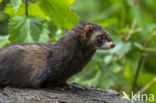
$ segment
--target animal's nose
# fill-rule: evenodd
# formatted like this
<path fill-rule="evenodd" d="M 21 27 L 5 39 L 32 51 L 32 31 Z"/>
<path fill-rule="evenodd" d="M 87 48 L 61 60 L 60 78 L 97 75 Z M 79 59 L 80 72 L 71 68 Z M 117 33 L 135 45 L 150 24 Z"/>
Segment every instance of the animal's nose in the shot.
<path fill-rule="evenodd" d="M 111 48 L 114 48 L 115 47 L 115 43 L 112 42 L 111 44 Z"/>

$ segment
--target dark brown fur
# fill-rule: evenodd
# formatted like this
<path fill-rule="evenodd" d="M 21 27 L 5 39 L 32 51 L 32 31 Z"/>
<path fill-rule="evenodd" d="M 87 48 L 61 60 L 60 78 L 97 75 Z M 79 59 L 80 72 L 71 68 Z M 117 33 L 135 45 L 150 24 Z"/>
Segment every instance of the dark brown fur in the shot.
<path fill-rule="evenodd" d="M 96 36 L 95 37 L 93 36 L 96 31 L 101 32 L 107 37 L 106 41 L 112 41 L 112 40 L 104 29 L 103 30 L 101 26 L 91 23 L 83 22 L 76 26 L 60 39 L 57 43 L 53 44 L 14 44 L 4 47 L 0 52 L 0 85 L 3 86 L 11 86 L 24 88 L 26 87 L 37 88 L 50 83 L 53 85 L 61 85 L 65 83 L 66 83 L 67 79 L 73 75 L 76 74 L 82 70 L 83 68 L 89 61 L 95 52 L 96 50 L 93 45 L 99 45 Z M 86 25 L 92 26 L 92 28 L 86 28 Z"/>

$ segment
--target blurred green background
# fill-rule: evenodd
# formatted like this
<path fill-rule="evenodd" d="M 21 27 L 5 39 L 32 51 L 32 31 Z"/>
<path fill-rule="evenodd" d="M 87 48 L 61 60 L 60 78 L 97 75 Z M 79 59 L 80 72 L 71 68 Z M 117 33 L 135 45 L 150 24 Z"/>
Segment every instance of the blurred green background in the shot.
<path fill-rule="evenodd" d="M 121 93 L 125 91 L 129 94 L 132 90 L 136 93 L 140 92 L 146 94 L 156 94 L 156 0 L 60 0 L 62 1 L 56 0 L 0 0 L 0 47 L 16 42 L 30 42 L 28 43 L 37 42 L 41 42 L 45 43 L 50 42 L 55 42 L 61 37 L 70 29 L 80 21 L 86 21 L 95 23 L 100 24 L 108 31 L 115 42 L 116 46 L 114 49 L 105 51 L 97 51 L 95 55 L 90 62 L 81 73 L 80 73 L 69 80 L 90 86 L 99 88 L 104 89 L 113 89 Z"/>

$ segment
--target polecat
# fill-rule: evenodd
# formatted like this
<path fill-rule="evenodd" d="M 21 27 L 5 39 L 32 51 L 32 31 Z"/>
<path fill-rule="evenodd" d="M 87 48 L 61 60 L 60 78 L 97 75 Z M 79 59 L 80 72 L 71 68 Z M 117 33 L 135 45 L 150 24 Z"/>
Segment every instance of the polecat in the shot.
<path fill-rule="evenodd" d="M 80 23 L 67 32 L 67 34 L 62 37 L 59 41 L 53 44 L 41 44 L 37 43 L 31 44 L 13 44 L 5 47 L 0 50 L 0 86 L 10 86 L 22 88 L 38 88 L 43 86 L 44 85 L 51 84 L 55 86 L 57 86 L 65 84 L 68 78 L 75 74 L 76 74 L 81 71 L 86 64 L 90 61 L 93 55 L 97 49 L 103 49 L 101 50 L 112 48 L 115 46 L 107 31 L 102 28 L 102 26 L 92 23 L 84 22 L 80 22 Z"/>

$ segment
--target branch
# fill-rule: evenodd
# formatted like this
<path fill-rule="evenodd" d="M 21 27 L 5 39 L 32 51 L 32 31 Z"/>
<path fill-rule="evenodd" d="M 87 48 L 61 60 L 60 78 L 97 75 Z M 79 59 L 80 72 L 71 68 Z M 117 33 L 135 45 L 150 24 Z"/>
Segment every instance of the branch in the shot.
<path fill-rule="evenodd" d="M 122 98 L 117 92 L 110 90 L 104 91 L 100 89 L 94 88 L 89 87 L 85 86 L 75 83 L 70 83 L 70 88 L 66 89 L 57 88 L 49 89 L 19 89 L 15 88 L 7 87 L 0 91 L 0 103 L 137 103 L 137 102 L 129 100 L 125 98 Z"/>

